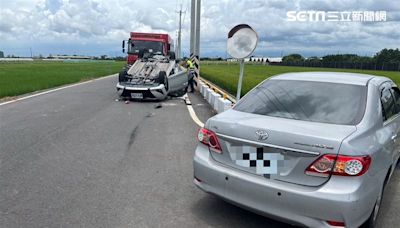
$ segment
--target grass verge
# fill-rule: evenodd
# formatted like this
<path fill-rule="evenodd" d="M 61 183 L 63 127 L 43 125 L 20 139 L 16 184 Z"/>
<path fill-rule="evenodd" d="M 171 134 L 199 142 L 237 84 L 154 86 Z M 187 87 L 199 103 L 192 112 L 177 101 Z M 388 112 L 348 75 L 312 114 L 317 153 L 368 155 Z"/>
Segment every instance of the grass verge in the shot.
<path fill-rule="evenodd" d="M 246 64 L 244 70 L 245 74 L 244 75 L 242 90 L 242 96 L 255 86 L 265 79 L 272 76 L 279 74 L 290 72 L 326 71 L 343 72 L 362 73 L 388 77 L 398 84 L 400 84 L 400 72 L 392 71 L 382 71 L 362 70 L 327 68 L 296 67 L 286 66 L 274 66 L 256 65 Z M 209 80 L 234 95 L 236 94 L 237 85 L 239 74 L 239 65 L 236 63 L 230 63 L 222 62 L 224 63 L 201 64 L 201 76 L 206 79 Z"/>
<path fill-rule="evenodd" d="M 67 84 L 74 83 L 104 76 L 119 72 L 122 68 L 125 62 L 103 61 L 71 62 L 58 62 L 36 61 L 31 62 L 0 62 L 0 98 L 10 97 L 32 92 L 51 88 Z"/>

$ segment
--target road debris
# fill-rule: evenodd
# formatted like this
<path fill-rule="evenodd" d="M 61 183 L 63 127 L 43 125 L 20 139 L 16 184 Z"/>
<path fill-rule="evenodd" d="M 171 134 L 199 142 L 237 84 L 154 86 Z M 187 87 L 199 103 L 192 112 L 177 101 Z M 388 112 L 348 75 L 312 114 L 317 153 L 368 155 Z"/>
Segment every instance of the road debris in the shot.
<path fill-rule="evenodd" d="M 149 112 L 148 112 L 146 116 L 147 117 L 151 117 L 155 115 L 155 113 Z"/>

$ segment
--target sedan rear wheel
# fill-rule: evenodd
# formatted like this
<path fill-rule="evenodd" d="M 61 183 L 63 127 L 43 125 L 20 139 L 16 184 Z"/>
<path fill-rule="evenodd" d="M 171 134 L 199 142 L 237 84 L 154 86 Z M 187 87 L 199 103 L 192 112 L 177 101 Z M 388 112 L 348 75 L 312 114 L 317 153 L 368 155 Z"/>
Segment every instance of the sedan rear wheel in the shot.
<path fill-rule="evenodd" d="M 383 193 L 383 189 L 382 189 L 380 194 L 375 204 L 374 210 L 373 213 L 373 223 L 375 226 L 376 222 L 379 212 L 382 200 Z"/>
<path fill-rule="evenodd" d="M 385 180 L 385 181 L 378 197 L 375 203 L 374 208 L 368 220 L 364 223 L 362 227 L 367 228 L 372 228 L 376 227 L 376 223 L 379 213 L 385 188 L 387 180 Z"/>

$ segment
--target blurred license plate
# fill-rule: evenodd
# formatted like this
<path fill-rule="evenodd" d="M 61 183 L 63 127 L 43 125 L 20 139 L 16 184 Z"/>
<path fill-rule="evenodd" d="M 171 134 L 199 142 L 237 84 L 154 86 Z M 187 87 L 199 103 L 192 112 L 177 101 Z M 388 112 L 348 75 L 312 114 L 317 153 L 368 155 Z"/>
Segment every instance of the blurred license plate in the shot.
<path fill-rule="evenodd" d="M 268 174 L 268 175 L 273 174 L 279 174 L 280 164 L 280 160 L 284 161 L 284 156 L 279 153 L 274 153 L 264 150 L 264 148 L 257 148 L 249 146 L 241 146 L 243 147 L 238 147 L 236 153 L 230 153 L 235 156 L 232 157 L 236 165 L 248 168 L 257 174 L 263 175 Z"/>
<path fill-rule="evenodd" d="M 142 99 L 143 98 L 143 94 L 141 93 L 131 93 L 131 98 L 136 99 Z"/>

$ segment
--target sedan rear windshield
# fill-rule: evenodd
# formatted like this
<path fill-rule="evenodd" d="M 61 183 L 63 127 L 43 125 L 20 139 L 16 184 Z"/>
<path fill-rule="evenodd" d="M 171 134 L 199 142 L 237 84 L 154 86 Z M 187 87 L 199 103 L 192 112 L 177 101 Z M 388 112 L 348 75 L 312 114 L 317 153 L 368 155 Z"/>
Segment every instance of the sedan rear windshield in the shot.
<path fill-rule="evenodd" d="M 288 80 L 277 80 L 267 80 L 247 94 L 234 108 L 235 110 L 250 113 L 269 116 L 308 121 L 346 125 L 357 125 L 361 120 L 365 110 L 367 86 L 334 83 L 306 81 Z"/>

